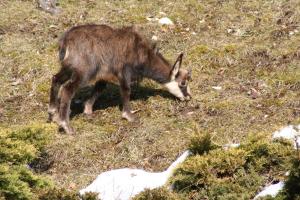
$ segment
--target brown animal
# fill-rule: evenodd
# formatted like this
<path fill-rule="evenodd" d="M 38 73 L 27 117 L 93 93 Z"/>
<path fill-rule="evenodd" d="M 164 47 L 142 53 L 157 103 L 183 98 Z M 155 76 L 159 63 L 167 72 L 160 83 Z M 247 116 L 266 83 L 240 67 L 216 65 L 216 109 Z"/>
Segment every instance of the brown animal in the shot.
<path fill-rule="evenodd" d="M 172 94 L 182 100 L 189 100 L 191 96 L 188 84 L 192 73 L 188 70 L 180 69 L 182 61 L 183 53 L 179 55 L 174 65 L 172 65 L 146 40 L 142 37 L 131 27 L 127 27 L 119 29 L 114 29 L 106 25 L 83 25 L 74 27 L 65 33 L 59 42 L 59 59 L 61 64 L 61 68 L 59 72 L 53 76 L 50 94 L 49 116 L 49 120 L 57 122 L 67 133 L 72 134 L 73 130 L 69 124 L 70 102 L 75 92 L 80 88 L 89 85 L 95 85 L 91 96 L 85 103 L 84 113 L 91 114 L 93 105 L 100 93 L 105 87 L 107 82 L 116 83 L 120 85 L 120 89 L 123 106 L 122 117 L 130 121 L 134 121 L 134 117 L 129 104 L 131 88 L 131 83 L 144 77 L 152 79 L 161 84 Z"/>

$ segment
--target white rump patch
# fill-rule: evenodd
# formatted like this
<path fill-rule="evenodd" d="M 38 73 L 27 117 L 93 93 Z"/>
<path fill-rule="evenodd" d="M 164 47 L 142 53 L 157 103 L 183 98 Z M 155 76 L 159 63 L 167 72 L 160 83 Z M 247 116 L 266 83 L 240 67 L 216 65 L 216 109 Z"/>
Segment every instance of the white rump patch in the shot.
<path fill-rule="evenodd" d="M 166 87 L 169 92 L 180 99 L 180 100 L 184 100 L 185 99 L 183 94 L 179 87 L 178 83 L 175 81 L 171 81 L 169 82 L 165 84 L 164 83 L 164 87 Z"/>

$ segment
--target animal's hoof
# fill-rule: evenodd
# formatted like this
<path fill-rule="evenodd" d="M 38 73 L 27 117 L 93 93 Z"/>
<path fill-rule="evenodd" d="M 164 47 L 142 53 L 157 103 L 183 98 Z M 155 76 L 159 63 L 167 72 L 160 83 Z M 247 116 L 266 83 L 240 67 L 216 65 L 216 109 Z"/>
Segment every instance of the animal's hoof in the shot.
<path fill-rule="evenodd" d="M 66 122 L 60 122 L 59 124 L 62 129 L 63 129 L 66 134 L 71 135 L 75 134 L 75 132 L 73 128 Z"/>
<path fill-rule="evenodd" d="M 67 127 L 69 128 L 65 130 L 66 134 L 71 135 L 75 135 L 75 130 L 71 127 Z"/>
<path fill-rule="evenodd" d="M 47 122 L 49 123 L 56 120 L 57 118 L 57 109 L 56 108 L 52 106 L 53 107 L 49 107 L 48 110 L 48 117 Z"/>
<path fill-rule="evenodd" d="M 60 124 L 60 120 L 61 121 L 59 117 L 59 114 L 58 113 L 54 113 L 56 114 L 52 115 L 52 121 L 58 124 Z"/>
<path fill-rule="evenodd" d="M 90 106 L 86 104 L 84 110 L 84 114 L 88 115 L 89 116 L 93 114 L 92 106 Z"/>
<path fill-rule="evenodd" d="M 49 123 L 51 123 L 53 120 L 53 115 L 49 113 L 48 116 L 48 118 L 46 122 Z"/>
<path fill-rule="evenodd" d="M 133 122 L 137 120 L 136 119 L 132 113 L 133 112 L 123 112 L 122 114 L 122 118 L 123 118 L 129 121 L 129 122 Z"/>

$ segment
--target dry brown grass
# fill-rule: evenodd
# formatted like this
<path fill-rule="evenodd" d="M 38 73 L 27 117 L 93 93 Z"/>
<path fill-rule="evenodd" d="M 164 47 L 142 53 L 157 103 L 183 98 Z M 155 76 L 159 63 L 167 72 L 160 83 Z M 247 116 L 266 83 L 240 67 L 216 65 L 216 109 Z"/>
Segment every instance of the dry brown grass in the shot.
<path fill-rule="evenodd" d="M 193 68 L 193 81 L 191 85 L 193 100 L 187 104 L 173 99 L 156 84 L 150 81 L 144 81 L 140 88 L 134 88 L 132 105 L 134 109 L 142 109 L 138 114 L 141 121 L 131 124 L 121 119 L 119 107 L 120 103 L 118 89 L 111 85 L 98 100 L 94 116 L 89 119 L 80 112 L 82 105 L 74 103 L 72 107 L 75 114 L 71 121 L 77 132 L 76 136 L 68 136 L 57 132 L 55 138 L 47 148 L 44 160 L 45 173 L 51 175 L 58 184 L 77 189 L 87 185 L 98 174 L 106 170 L 122 167 L 136 167 L 156 171 L 165 169 L 180 151 L 185 150 L 196 125 L 204 133 L 212 133 L 214 141 L 222 144 L 241 141 L 250 133 L 270 133 L 283 125 L 300 122 L 300 33 L 300 4 L 298 0 L 282 1 L 267 1 L 263 0 L 251 1 L 224 1 L 212 0 L 200 2 L 195 0 L 166 2 L 167 1 L 105 1 L 87 0 L 83 1 L 63 0 L 59 1 L 63 13 L 57 16 L 53 16 L 38 9 L 33 1 L 1 0 L 0 7 L 0 79 L 2 85 L 0 89 L 0 127 L 8 127 L 12 125 L 24 125 L 33 122 L 42 124 L 46 122 L 48 97 L 51 76 L 58 70 L 57 53 L 57 39 L 65 30 L 74 25 L 88 23 L 103 23 L 118 27 L 124 25 L 135 24 L 146 37 L 158 36 L 162 52 L 172 61 L 181 50 L 185 52 L 184 66 Z M 174 28 L 162 27 L 156 23 L 146 21 L 147 16 L 163 16 L 162 11 L 176 23 Z M 77 99 L 84 99 L 86 90 L 77 95 Z M 214 90 L 211 86 L 222 86 L 220 91 Z"/>

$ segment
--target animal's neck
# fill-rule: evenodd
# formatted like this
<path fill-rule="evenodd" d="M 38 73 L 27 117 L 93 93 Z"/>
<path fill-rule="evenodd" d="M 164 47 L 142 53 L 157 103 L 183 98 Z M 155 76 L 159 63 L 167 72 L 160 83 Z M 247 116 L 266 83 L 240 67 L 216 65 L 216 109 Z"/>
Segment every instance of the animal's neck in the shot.
<path fill-rule="evenodd" d="M 153 57 L 149 63 L 148 66 L 145 66 L 144 73 L 143 73 L 145 77 L 149 78 L 161 84 L 164 84 L 170 81 L 170 74 L 171 70 L 168 64 L 167 64 L 162 60 L 156 56 L 153 56 Z"/>

